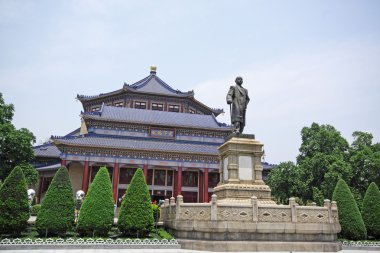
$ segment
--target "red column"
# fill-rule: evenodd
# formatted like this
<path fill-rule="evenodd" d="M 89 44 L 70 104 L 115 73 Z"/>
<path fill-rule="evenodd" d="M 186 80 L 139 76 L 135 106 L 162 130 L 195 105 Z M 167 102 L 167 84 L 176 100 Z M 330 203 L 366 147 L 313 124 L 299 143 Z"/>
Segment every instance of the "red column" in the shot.
<path fill-rule="evenodd" d="M 87 193 L 89 181 L 89 162 L 87 161 L 85 161 L 84 166 L 84 170 L 82 182 L 82 190 L 86 193 Z"/>
<path fill-rule="evenodd" d="M 209 188 L 208 183 L 208 168 L 205 168 L 204 171 L 204 202 L 207 202 L 205 203 L 209 202 L 209 198 L 208 189 Z"/>
<path fill-rule="evenodd" d="M 66 166 L 67 162 L 65 159 L 62 159 L 61 162 L 61 166 Z"/>
<path fill-rule="evenodd" d="M 178 166 L 177 179 L 177 196 L 180 195 L 181 195 L 182 179 L 182 167 L 180 166 Z"/>
<path fill-rule="evenodd" d="M 148 177 L 147 179 L 148 175 L 148 165 L 146 164 L 143 165 L 143 170 L 146 182 L 147 182 L 147 181 Z"/>
<path fill-rule="evenodd" d="M 40 177 L 39 186 L 37 199 L 37 203 L 40 204 L 41 202 L 42 194 L 44 179 L 44 177 Z"/>
<path fill-rule="evenodd" d="M 201 173 L 201 171 L 199 172 L 198 187 L 198 192 L 199 198 L 198 202 L 201 203 L 203 202 L 204 198 L 204 173 Z"/>
<path fill-rule="evenodd" d="M 113 174 L 113 183 L 112 187 L 113 189 L 113 194 L 114 202 L 117 203 L 118 184 L 119 177 L 120 171 L 119 167 L 119 163 L 116 162 L 114 165 Z"/>

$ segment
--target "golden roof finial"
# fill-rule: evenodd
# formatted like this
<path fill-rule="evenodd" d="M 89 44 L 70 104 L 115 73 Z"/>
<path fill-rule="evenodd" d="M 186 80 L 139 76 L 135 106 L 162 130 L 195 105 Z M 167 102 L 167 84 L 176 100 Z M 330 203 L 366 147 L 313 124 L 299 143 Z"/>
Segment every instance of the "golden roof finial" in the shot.
<path fill-rule="evenodd" d="M 153 65 L 151 66 L 150 67 L 150 73 L 155 74 L 157 69 L 158 68 L 154 65 Z"/>

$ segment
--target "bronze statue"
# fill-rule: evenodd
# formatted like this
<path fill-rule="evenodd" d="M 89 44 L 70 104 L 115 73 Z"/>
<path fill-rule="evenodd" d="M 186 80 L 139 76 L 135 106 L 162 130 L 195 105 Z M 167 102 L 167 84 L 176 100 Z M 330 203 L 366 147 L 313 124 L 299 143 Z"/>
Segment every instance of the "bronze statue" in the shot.
<path fill-rule="evenodd" d="M 248 94 L 248 90 L 242 87 L 243 80 L 242 77 L 237 76 L 235 80 L 236 85 L 235 86 L 231 86 L 227 95 L 227 102 L 230 106 L 231 120 L 232 124 L 234 127 L 234 133 L 242 134 L 245 126 L 245 117 L 247 105 L 248 104 L 250 100 Z"/>

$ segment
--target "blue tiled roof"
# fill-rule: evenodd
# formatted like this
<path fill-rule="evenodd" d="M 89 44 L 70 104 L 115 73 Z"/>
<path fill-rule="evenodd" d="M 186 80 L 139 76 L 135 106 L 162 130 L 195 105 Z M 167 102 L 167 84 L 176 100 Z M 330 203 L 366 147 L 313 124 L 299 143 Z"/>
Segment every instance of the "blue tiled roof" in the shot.
<path fill-rule="evenodd" d="M 33 147 L 33 150 L 36 157 L 48 157 L 59 158 L 61 153 L 57 147 L 52 143 L 42 145 Z"/>
<path fill-rule="evenodd" d="M 82 114 L 84 118 L 98 119 L 121 122 L 139 123 L 146 124 L 150 124 L 166 126 L 181 127 L 188 127 L 218 130 L 231 130 L 231 127 L 221 123 L 219 123 L 213 115 L 206 115 L 183 113 L 170 112 L 128 108 L 121 107 L 103 106 L 101 112 L 93 113 L 86 113 Z"/>
<path fill-rule="evenodd" d="M 167 152 L 203 154 L 214 155 L 218 155 L 218 145 L 213 145 L 197 144 L 184 142 L 162 141 L 138 139 L 116 138 L 111 138 L 95 136 L 87 135 L 89 136 L 55 139 L 57 145 L 63 144 L 75 146 L 97 147 L 110 148 L 116 148 L 137 150 L 160 151 Z"/>
<path fill-rule="evenodd" d="M 58 170 L 61 166 L 61 164 L 59 163 L 57 164 L 55 164 L 42 167 L 36 168 L 38 172 L 39 171 L 43 171 Z"/>
<path fill-rule="evenodd" d="M 150 75 L 139 81 L 135 83 L 130 85 L 126 84 L 124 86 L 125 89 L 132 89 L 138 91 L 150 93 L 162 94 L 176 96 L 193 96 L 194 94 L 192 91 L 188 92 L 182 92 L 178 90 L 173 89 L 170 85 L 167 84 L 161 79 L 152 72 L 151 75 Z"/>

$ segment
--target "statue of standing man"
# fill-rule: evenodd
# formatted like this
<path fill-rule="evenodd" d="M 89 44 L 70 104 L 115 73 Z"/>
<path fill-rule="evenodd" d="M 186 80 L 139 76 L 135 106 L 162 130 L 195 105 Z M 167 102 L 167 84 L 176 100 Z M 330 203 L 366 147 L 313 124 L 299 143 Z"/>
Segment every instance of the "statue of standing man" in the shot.
<path fill-rule="evenodd" d="M 241 134 L 244 130 L 246 118 L 246 109 L 248 104 L 250 100 L 248 94 L 248 90 L 242 87 L 243 79 L 238 76 L 235 80 L 236 86 L 231 86 L 227 95 L 227 104 L 230 104 L 231 121 L 234 128 L 234 133 Z"/>

